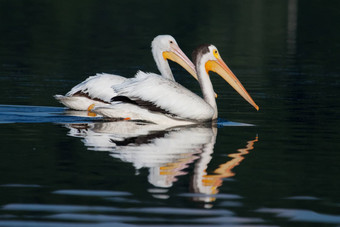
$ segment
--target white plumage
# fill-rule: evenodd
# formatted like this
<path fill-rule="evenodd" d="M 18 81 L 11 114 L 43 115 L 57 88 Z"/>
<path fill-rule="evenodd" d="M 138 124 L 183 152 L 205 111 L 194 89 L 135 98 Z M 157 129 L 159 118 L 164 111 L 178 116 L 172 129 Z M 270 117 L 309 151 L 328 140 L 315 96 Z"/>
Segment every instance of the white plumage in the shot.
<path fill-rule="evenodd" d="M 102 74 L 97 74 L 88 78 L 84 81 L 72 88 L 65 96 L 61 95 L 55 95 L 54 97 L 60 102 L 66 106 L 71 109 L 78 110 L 87 110 L 88 107 L 93 104 L 98 105 L 102 105 L 109 104 L 112 97 L 116 95 L 115 91 L 111 88 L 113 85 L 120 84 L 127 80 L 127 78 L 120 76 L 111 74 L 101 73 Z"/>
<path fill-rule="evenodd" d="M 66 95 L 67 96 L 71 96 L 80 91 L 84 92 L 82 93 L 86 93 L 91 97 L 95 97 L 102 100 L 106 102 L 110 102 L 110 100 L 115 94 L 114 90 L 110 89 L 113 85 L 120 84 L 126 81 L 128 79 L 126 78 L 121 76 L 110 74 L 104 73 L 100 73 L 102 74 L 97 74 L 86 79 L 86 80 L 72 88 Z"/>
<path fill-rule="evenodd" d="M 193 55 L 199 81 L 204 98 L 204 100 L 174 81 L 163 78 L 156 75 L 142 72 L 138 72 L 135 78 L 128 80 L 121 84 L 112 87 L 117 96 L 112 100 L 112 105 L 103 107 L 99 106 L 93 109 L 94 112 L 110 118 L 124 118 L 134 120 L 143 120 L 152 122 L 157 124 L 178 125 L 194 124 L 200 122 L 210 121 L 217 118 L 217 107 L 215 99 L 215 95 L 208 73 L 209 71 L 213 71 L 219 74 L 251 104 L 258 110 L 258 107 L 241 84 L 236 77 L 226 65 L 220 57 L 215 46 L 211 45 L 203 45 L 194 51 Z"/>
<path fill-rule="evenodd" d="M 57 100 L 70 109 L 79 110 L 87 110 L 92 104 L 97 105 L 106 106 L 109 104 L 112 97 L 116 96 L 115 91 L 110 87 L 122 83 L 130 79 L 117 75 L 102 73 L 90 77 L 85 80 L 71 89 L 65 96 L 61 95 L 56 95 L 54 96 Z M 158 35 L 152 42 L 152 53 L 157 66 L 162 76 L 171 80 L 174 80 L 168 61 L 169 60 L 175 61 L 183 67 L 196 78 L 196 72 L 193 64 L 181 50 L 173 37 L 169 35 Z"/>
<path fill-rule="evenodd" d="M 170 113 L 171 115 L 178 116 L 179 119 L 188 119 L 202 121 L 211 118 L 213 110 L 209 104 L 207 103 L 200 97 L 176 82 L 168 80 L 151 73 L 138 72 L 135 78 L 130 80 L 125 83 L 115 86 L 113 86 L 113 90 L 117 93 L 118 96 L 126 96 L 133 100 L 138 99 L 148 101 Z"/>
<path fill-rule="evenodd" d="M 151 122 L 158 124 L 171 125 L 186 125 L 211 120 L 214 114 L 214 109 L 200 97 L 176 82 L 163 78 L 151 73 L 145 73 L 141 71 L 137 73 L 136 77 L 118 85 L 112 87 L 116 94 L 116 97 L 127 97 L 133 102 L 134 101 L 140 105 L 133 103 L 120 101 L 113 101 L 110 106 L 97 105 L 92 111 L 109 118 L 127 118 L 133 120 L 141 120 Z M 161 110 L 153 110 L 154 106 L 159 108 Z"/>

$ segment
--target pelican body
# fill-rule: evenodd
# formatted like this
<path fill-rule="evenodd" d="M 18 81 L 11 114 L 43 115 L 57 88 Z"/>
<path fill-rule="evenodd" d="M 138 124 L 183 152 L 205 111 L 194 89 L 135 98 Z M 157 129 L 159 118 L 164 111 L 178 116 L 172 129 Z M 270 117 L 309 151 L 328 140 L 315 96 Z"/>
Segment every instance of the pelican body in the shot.
<path fill-rule="evenodd" d="M 211 71 L 215 72 L 223 78 L 245 99 L 258 110 L 259 108 L 236 77 L 224 62 L 220 56 L 215 46 L 211 45 L 202 45 L 193 52 L 193 60 L 195 64 L 199 83 L 203 94 L 203 99 L 174 81 L 152 74 L 148 74 L 141 72 L 137 73 L 136 77 L 121 84 L 112 87 L 116 94 L 111 100 L 111 106 L 97 107 L 93 109 L 94 112 L 109 118 L 122 118 L 134 120 L 142 120 L 152 122 L 158 124 L 181 125 L 200 123 L 217 119 L 218 114 L 213 87 L 208 72 Z"/>
<path fill-rule="evenodd" d="M 101 73 L 90 77 L 72 88 L 65 96 L 61 95 L 56 95 L 54 96 L 57 100 L 70 109 L 79 110 L 88 110 L 89 107 L 95 105 L 105 106 L 110 104 L 112 97 L 117 96 L 116 92 L 112 88 L 112 86 L 122 84 L 130 79 L 117 75 Z M 168 61 L 169 60 L 173 61 L 179 64 L 189 72 L 193 77 L 197 79 L 197 77 L 194 65 L 179 47 L 175 39 L 169 35 L 160 35 L 155 37 L 151 44 L 153 57 L 160 72 L 161 72 L 161 76 L 169 80 L 174 81 L 174 78 L 170 67 Z"/>

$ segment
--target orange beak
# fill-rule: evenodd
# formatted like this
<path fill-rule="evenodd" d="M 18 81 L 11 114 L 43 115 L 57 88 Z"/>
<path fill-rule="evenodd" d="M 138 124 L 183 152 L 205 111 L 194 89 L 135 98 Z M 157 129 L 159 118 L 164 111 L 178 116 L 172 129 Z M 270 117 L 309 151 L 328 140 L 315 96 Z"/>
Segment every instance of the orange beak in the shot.
<path fill-rule="evenodd" d="M 212 71 L 218 74 L 232 86 L 243 98 L 247 101 L 257 110 L 259 110 L 259 108 L 248 93 L 241 83 L 221 58 L 217 58 L 217 60 L 210 60 L 206 63 L 205 67 L 207 71 L 207 72 Z"/>
<path fill-rule="evenodd" d="M 170 51 L 164 51 L 163 53 L 163 57 L 166 59 L 168 59 L 177 63 L 183 67 L 185 69 L 197 80 L 198 80 L 197 75 L 194 64 L 190 61 L 190 60 L 176 44 L 172 44 L 171 48 L 173 49 Z"/>

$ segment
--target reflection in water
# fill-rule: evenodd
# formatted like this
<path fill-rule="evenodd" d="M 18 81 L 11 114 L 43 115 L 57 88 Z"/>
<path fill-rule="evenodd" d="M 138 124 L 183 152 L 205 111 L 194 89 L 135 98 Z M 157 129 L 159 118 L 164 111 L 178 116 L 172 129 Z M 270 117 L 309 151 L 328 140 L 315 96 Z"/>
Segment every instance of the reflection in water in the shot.
<path fill-rule="evenodd" d="M 186 169 L 190 164 L 195 162 L 194 169 L 194 174 L 191 184 L 195 193 L 206 194 L 210 195 L 218 193 L 218 187 L 222 185 L 223 178 L 234 176 L 232 169 L 241 163 L 245 154 L 249 153 L 257 139 L 249 141 L 246 147 L 237 150 L 237 153 L 228 155 L 232 159 L 221 165 L 211 175 L 206 173 L 207 166 L 211 161 L 217 134 L 217 128 L 209 126 L 201 125 L 186 127 L 164 128 L 164 126 L 130 121 L 119 121 L 115 122 L 100 122 L 81 124 L 66 124 L 65 126 L 70 129 L 68 135 L 81 138 L 87 149 L 99 151 L 108 151 L 111 156 L 133 164 L 137 171 L 144 167 L 149 169 L 148 180 L 150 184 L 164 189 L 172 187 L 178 176 L 187 174 Z M 213 198 L 201 197 L 196 200 L 208 202 L 213 201 Z"/>
<path fill-rule="evenodd" d="M 220 165 L 217 169 L 212 172 L 214 174 L 207 174 L 206 170 L 211 160 L 216 136 L 212 142 L 206 147 L 201 155 L 201 159 L 197 162 L 195 168 L 195 172 L 192 184 L 194 192 L 209 195 L 218 194 L 218 187 L 222 186 L 223 179 L 231 177 L 235 175 L 232 171 L 234 167 L 239 165 L 245 158 L 244 156 L 254 149 L 254 143 L 258 141 L 258 136 L 253 140 L 248 141 L 246 147 L 238 149 L 236 153 L 229 154 L 228 157 L 232 158 L 232 159 Z M 209 202 L 215 200 L 215 197 L 196 197 L 195 200 Z"/>

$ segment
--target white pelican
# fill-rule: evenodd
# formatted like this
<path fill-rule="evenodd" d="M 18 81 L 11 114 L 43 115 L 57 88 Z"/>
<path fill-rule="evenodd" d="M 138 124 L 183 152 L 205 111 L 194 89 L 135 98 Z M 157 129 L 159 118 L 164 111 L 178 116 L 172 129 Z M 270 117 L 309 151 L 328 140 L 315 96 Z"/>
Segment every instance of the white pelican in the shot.
<path fill-rule="evenodd" d="M 102 73 L 101 74 L 97 74 L 88 78 L 84 81 L 72 88 L 65 96 L 61 95 L 55 95 L 54 97 L 60 102 L 71 109 L 78 110 L 87 110 L 90 106 L 97 105 L 102 105 L 109 104 L 112 97 L 116 95 L 115 91 L 110 87 L 124 82 L 129 79 L 118 75 Z M 168 61 L 171 60 L 179 64 L 189 72 L 193 76 L 197 79 L 195 68 L 193 64 L 179 47 L 175 39 L 169 35 L 160 35 L 155 37 L 151 44 L 153 57 L 162 76 L 170 80 L 174 80 Z"/>
<path fill-rule="evenodd" d="M 134 120 L 143 120 L 159 124 L 182 125 L 215 120 L 218 114 L 214 91 L 209 76 L 208 72 L 211 71 L 215 72 L 223 78 L 246 100 L 258 110 L 259 108 L 239 81 L 222 59 L 214 45 L 202 45 L 193 52 L 193 58 L 204 99 L 201 98 L 174 81 L 163 78 L 153 74 L 148 74 L 141 72 L 137 73 L 136 77 L 119 85 L 112 87 L 117 95 L 111 99 L 113 105 L 102 107 L 98 106 L 93 109 L 95 113 L 112 118 L 122 118 Z"/>

